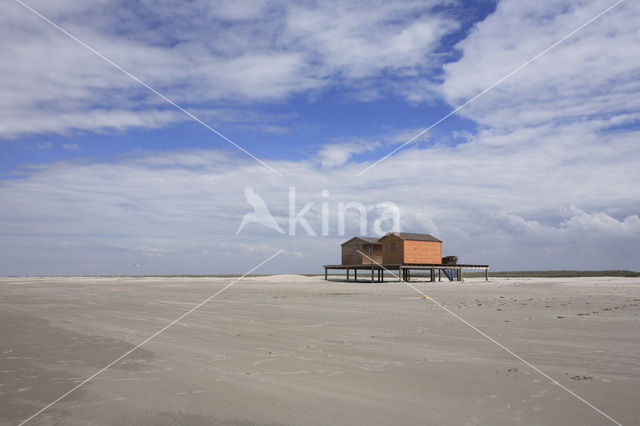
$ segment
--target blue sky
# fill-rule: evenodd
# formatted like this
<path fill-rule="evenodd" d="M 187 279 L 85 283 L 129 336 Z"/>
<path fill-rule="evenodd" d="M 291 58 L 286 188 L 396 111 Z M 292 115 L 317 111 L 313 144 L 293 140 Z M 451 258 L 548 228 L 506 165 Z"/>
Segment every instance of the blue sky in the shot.
<path fill-rule="evenodd" d="M 639 269 L 640 233 L 638 175 L 640 168 L 638 78 L 640 37 L 635 27 L 640 9 L 634 2 L 624 1 L 543 56 L 360 177 L 358 173 L 449 112 L 606 9 L 614 1 L 507 1 L 265 2 L 259 1 L 174 3 L 159 1 L 121 2 L 104 0 L 88 3 L 34 0 L 26 3 L 283 174 L 276 175 L 16 2 L 5 2 L 1 7 L 0 160 L 0 237 L 3 241 L 0 274 L 241 273 L 279 249 L 286 253 L 264 268 L 265 272 L 317 272 L 321 264 L 338 260 L 338 243 L 359 231 L 355 218 L 348 217 L 346 238 L 336 233 L 337 204 L 358 201 L 369 209 L 368 235 L 380 202 L 393 202 L 400 210 L 402 231 L 431 232 L 445 241 L 445 254 L 456 254 L 468 262 L 491 263 L 496 269 L 601 268 Z M 322 201 L 330 203 L 331 231 L 329 236 L 281 235 L 254 223 L 235 236 L 241 217 L 250 210 L 243 195 L 248 185 L 261 195 L 282 227 L 287 228 L 289 187 L 295 187 L 299 202 L 314 202 L 307 220 L 317 231 L 320 227 Z"/>
<path fill-rule="evenodd" d="M 279 115 L 283 118 L 258 120 L 252 123 L 221 123 L 214 128 L 255 155 L 265 159 L 286 159 L 291 160 L 312 158 L 321 147 L 331 141 L 343 142 L 353 138 L 364 138 L 375 139 L 381 136 L 393 136 L 398 133 L 398 129 L 420 129 L 426 122 L 435 121 L 450 111 L 450 106 L 442 104 L 430 106 L 426 109 L 394 99 L 377 100 L 364 103 L 347 100 L 336 100 L 332 99 L 313 101 L 303 97 L 297 97 L 284 103 L 238 107 L 247 114 Z M 6 151 L 3 172 L 12 172 L 24 165 L 66 159 L 79 159 L 89 157 L 97 157 L 104 161 L 137 150 L 167 151 L 174 150 L 215 148 L 232 150 L 228 143 L 195 121 L 183 121 L 158 129 L 144 129 L 136 128 L 115 132 L 110 131 L 96 132 L 76 131 L 69 134 L 54 134 L 50 133 L 22 136 L 19 143 L 6 143 L 3 147 Z M 453 131 L 474 131 L 476 126 L 472 121 L 457 117 L 453 117 L 432 131 L 432 138 L 452 145 L 460 141 L 450 136 Z M 376 159 L 387 152 L 381 148 L 364 154 L 362 158 Z M 402 134 L 395 142 L 405 142 Z"/>

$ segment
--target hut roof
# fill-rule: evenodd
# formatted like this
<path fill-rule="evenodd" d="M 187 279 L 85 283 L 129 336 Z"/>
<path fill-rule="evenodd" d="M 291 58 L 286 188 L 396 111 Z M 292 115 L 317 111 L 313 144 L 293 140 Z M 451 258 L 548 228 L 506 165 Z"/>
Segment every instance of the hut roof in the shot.
<path fill-rule="evenodd" d="M 340 245 L 344 245 L 350 242 L 355 239 L 358 239 L 363 241 L 369 244 L 372 244 L 379 245 L 378 238 L 372 237 L 367 237 L 355 236 Z"/>
<path fill-rule="evenodd" d="M 397 233 L 395 232 L 391 232 L 382 237 L 383 238 L 389 235 L 395 235 L 405 240 L 423 241 L 438 242 L 443 242 L 435 237 L 429 234 L 417 233 L 409 233 L 401 232 Z"/>

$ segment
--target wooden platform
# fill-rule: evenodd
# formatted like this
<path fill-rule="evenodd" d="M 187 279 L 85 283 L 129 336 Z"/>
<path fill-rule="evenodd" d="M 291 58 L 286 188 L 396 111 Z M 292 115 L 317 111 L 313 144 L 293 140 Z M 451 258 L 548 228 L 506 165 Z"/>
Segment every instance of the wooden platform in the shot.
<path fill-rule="evenodd" d="M 346 270 L 346 280 L 350 282 L 350 271 L 353 270 L 354 281 L 358 281 L 358 271 L 364 270 L 367 275 L 369 271 L 371 275 L 370 282 L 384 282 L 384 272 L 387 271 L 400 281 L 409 281 L 411 278 L 411 270 L 430 270 L 430 282 L 435 281 L 435 274 L 438 270 L 438 281 L 442 281 L 442 275 L 449 276 L 452 281 L 462 281 L 462 273 L 463 269 L 485 269 L 485 278 L 488 282 L 488 273 L 489 265 L 461 264 L 452 265 L 438 264 L 424 264 L 405 263 L 401 264 L 363 264 L 341 265 L 323 265 L 325 272 L 325 280 L 328 280 L 328 270 Z M 391 271 L 399 271 L 396 275 Z"/>

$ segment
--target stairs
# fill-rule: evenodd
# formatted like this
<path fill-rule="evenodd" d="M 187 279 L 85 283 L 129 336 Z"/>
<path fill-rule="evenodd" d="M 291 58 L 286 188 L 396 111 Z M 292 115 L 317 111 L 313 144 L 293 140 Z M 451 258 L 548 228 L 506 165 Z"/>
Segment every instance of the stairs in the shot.
<path fill-rule="evenodd" d="M 450 269 L 443 269 L 442 271 L 449 280 L 450 281 L 454 281 L 454 278 L 456 274 L 456 270 Z"/>

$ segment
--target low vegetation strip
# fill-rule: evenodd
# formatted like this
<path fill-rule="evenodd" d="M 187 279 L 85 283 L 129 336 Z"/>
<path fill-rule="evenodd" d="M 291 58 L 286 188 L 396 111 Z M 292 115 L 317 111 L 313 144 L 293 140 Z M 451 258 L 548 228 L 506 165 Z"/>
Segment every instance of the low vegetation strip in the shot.
<path fill-rule="evenodd" d="M 640 277 L 640 272 L 638 272 L 627 270 L 605 270 L 589 271 L 567 270 L 539 270 L 535 271 L 489 271 L 489 277 L 521 278 L 530 277 L 563 278 L 580 277 Z M 485 273 L 469 272 L 464 274 L 465 277 L 483 277 Z"/>

